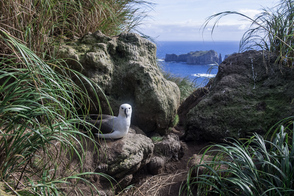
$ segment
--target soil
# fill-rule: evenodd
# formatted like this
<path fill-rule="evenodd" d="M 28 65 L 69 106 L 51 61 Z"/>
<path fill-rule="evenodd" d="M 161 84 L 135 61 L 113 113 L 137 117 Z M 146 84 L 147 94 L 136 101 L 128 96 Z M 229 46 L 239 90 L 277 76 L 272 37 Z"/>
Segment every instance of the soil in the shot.
<path fill-rule="evenodd" d="M 116 195 L 121 196 L 172 196 L 187 195 L 185 191 L 181 190 L 181 186 L 186 180 L 189 168 L 189 163 L 193 156 L 201 157 L 206 146 L 210 145 L 210 143 L 205 141 L 201 142 L 194 142 L 185 142 L 187 149 L 185 149 L 184 155 L 181 159 L 166 163 L 165 168 L 163 173 L 157 175 L 153 175 L 149 174 L 146 168 L 143 168 L 135 174 L 131 183 L 133 185 L 130 189 L 125 189 Z M 183 134 L 182 128 L 177 126 L 174 132 L 180 136 Z"/>
<path fill-rule="evenodd" d="M 161 174 L 152 175 L 148 172 L 146 166 L 133 175 L 127 176 L 124 180 L 128 182 L 119 182 L 121 187 L 126 187 L 126 183 L 131 184 L 122 190 L 122 189 L 114 183 L 111 188 L 109 181 L 102 176 L 98 175 L 92 175 L 84 176 L 92 185 L 90 186 L 82 180 L 73 179 L 69 179 L 69 181 L 73 186 L 64 184 L 63 188 L 60 188 L 67 196 L 82 195 L 81 192 L 85 195 L 92 195 L 95 187 L 99 190 L 100 195 L 114 195 L 114 191 L 116 196 L 170 196 L 187 195 L 185 192 L 180 190 L 182 185 L 186 180 L 189 168 L 189 162 L 193 155 L 198 158 L 202 156 L 202 153 L 206 146 L 211 144 L 208 142 L 184 142 L 187 147 L 184 151 L 184 155 L 178 160 L 176 160 L 166 163 L 164 170 Z M 49 150 L 52 155 L 57 155 L 63 159 L 55 159 L 51 160 L 52 157 L 47 157 L 41 152 L 37 155 L 44 158 L 38 161 L 34 160 L 27 167 L 31 174 L 35 181 L 40 181 L 39 177 L 43 167 L 49 168 L 55 164 L 59 166 L 54 174 L 56 178 L 62 179 L 64 177 L 74 175 L 81 170 L 78 157 L 74 156 L 69 160 L 69 155 L 58 151 L 60 148 L 60 142 L 55 142 L 55 148 L 51 147 Z M 92 159 L 87 159 L 87 156 L 93 156 L 91 152 L 86 152 L 87 155 L 83 166 L 85 171 L 96 171 Z M 185 131 L 180 127 L 178 127 L 172 131 L 181 137 Z M 83 145 L 87 145 L 89 149 L 93 149 L 93 146 L 88 146 L 92 144 L 92 142 L 83 141 Z M 15 179 L 20 179 L 20 172 L 14 174 Z M 25 181 L 21 180 L 20 185 L 17 187 L 20 189 L 24 188 L 21 184 Z M 86 146 L 83 147 L 87 150 Z M 183 192 L 180 195 L 179 192 Z"/>

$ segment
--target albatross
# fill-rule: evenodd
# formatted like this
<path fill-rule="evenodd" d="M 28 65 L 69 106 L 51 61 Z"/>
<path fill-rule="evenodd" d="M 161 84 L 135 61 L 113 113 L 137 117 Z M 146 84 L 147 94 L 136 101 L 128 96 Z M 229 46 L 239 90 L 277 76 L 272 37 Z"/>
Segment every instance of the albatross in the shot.
<path fill-rule="evenodd" d="M 87 121 L 93 124 L 97 127 L 99 128 L 99 132 L 93 134 L 100 138 L 111 139 L 118 139 L 123 137 L 128 133 L 131 122 L 131 119 L 132 109 L 131 105 L 125 103 L 120 106 L 118 116 L 104 115 L 106 114 L 100 115 L 92 115 L 88 116 L 92 119 L 88 119 Z"/>

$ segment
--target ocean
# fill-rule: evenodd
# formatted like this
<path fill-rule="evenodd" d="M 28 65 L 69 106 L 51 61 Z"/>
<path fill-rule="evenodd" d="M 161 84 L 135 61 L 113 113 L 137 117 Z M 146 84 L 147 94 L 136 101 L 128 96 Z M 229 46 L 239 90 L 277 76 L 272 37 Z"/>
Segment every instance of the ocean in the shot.
<path fill-rule="evenodd" d="M 214 77 L 218 71 L 218 66 L 214 65 L 189 65 L 185 63 L 167 62 L 164 61 L 166 54 L 175 54 L 179 55 L 188 53 L 192 51 L 202 51 L 213 50 L 221 54 L 223 60 L 226 55 L 231 54 L 238 51 L 239 47 L 239 41 L 205 41 L 207 42 L 199 41 L 157 41 L 157 56 L 158 60 L 164 71 L 172 73 L 174 75 L 182 77 L 188 77 L 190 80 L 195 82 L 197 86 L 204 86 L 208 80 L 208 78 Z"/>

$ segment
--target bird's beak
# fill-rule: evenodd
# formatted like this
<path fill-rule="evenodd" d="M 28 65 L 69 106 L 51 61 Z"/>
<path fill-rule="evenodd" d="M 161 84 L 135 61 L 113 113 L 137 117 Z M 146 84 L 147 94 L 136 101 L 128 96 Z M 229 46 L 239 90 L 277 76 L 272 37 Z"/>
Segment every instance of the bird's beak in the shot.
<path fill-rule="evenodd" d="M 128 117 L 127 110 L 126 108 L 124 111 L 124 112 L 126 116 L 126 119 Z"/>

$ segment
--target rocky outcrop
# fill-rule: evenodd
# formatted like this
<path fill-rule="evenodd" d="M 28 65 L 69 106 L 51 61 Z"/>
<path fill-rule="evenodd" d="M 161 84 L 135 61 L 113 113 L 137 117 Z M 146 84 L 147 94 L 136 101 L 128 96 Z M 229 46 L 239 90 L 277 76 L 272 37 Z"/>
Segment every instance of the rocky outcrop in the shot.
<path fill-rule="evenodd" d="M 230 56 L 234 54 L 237 54 L 235 53 L 231 54 L 229 54 L 225 55 L 225 56 L 224 60 Z"/>
<path fill-rule="evenodd" d="M 167 135 L 162 137 L 160 136 L 155 136 L 151 138 L 157 138 L 160 140 L 158 141 L 154 141 L 154 152 L 153 156 L 147 166 L 149 173 L 154 174 L 152 175 L 163 173 L 165 167 L 169 162 L 173 161 L 177 161 L 183 157 L 184 153 L 184 152 L 187 147 L 183 142 L 179 140 L 179 136 L 175 134 L 171 133 Z"/>
<path fill-rule="evenodd" d="M 96 154 L 93 164 L 96 164 L 96 172 L 100 172 L 108 174 L 117 179 L 122 179 L 126 176 L 131 176 L 131 180 L 133 174 L 141 168 L 148 164 L 153 154 L 154 145 L 151 139 L 141 134 L 136 134 L 134 130 L 130 130 L 130 133 L 129 133 L 121 139 L 117 140 L 108 140 L 100 142 L 101 144 L 99 152 L 101 152 L 98 155 Z"/>
<path fill-rule="evenodd" d="M 209 93 L 203 96 L 202 100 L 194 100 L 198 102 L 194 108 L 190 109 L 186 116 L 186 140 L 201 140 L 220 141 L 226 137 L 233 137 L 237 138 L 251 136 L 255 132 L 262 134 L 269 130 L 275 123 L 289 116 L 293 116 L 294 106 L 294 77 L 293 70 L 285 66 L 279 65 L 275 62 L 277 56 L 260 51 L 249 51 L 232 55 L 222 62 L 219 66 L 218 72 L 211 87 L 209 87 Z"/>
<path fill-rule="evenodd" d="M 183 126 L 185 123 L 187 113 L 198 104 L 209 91 L 207 87 L 201 87 L 194 91 L 190 96 L 186 98 L 178 109 L 179 122 L 178 124 L 179 126 Z"/>
<path fill-rule="evenodd" d="M 92 113 L 99 113 L 98 109 L 100 104 L 103 113 L 110 114 L 107 102 L 109 102 L 116 116 L 117 114 L 117 108 L 123 103 L 129 103 L 133 108 L 131 123 L 138 126 L 146 133 L 153 132 L 164 134 L 171 125 L 176 114 L 180 99 L 180 91 L 176 84 L 165 79 L 158 67 L 156 59 L 156 45 L 134 33 L 123 33 L 116 37 L 110 37 L 106 36 L 99 31 L 92 34 L 90 32 L 80 40 L 75 42 L 62 45 L 59 50 L 60 56 L 73 59 L 67 63 L 73 68 L 81 72 L 98 84 L 105 96 L 100 92 L 100 103 L 95 103 L 97 108 L 92 108 Z M 88 87 L 88 92 L 92 93 L 92 88 Z M 92 100 L 96 100 L 94 96 Z"/>
<path fill-rule="evenodd" d="M 215 63 L 220 64 L 222 61 L 221 53 L 218 57 L 218 53 L 213 50 L 209 50 L 211 51 L 201 51 L 191 52 L 187 54 L 175 55 L 177 54 L 166 54 L 165 61 L 168 62 L 174 61 L 177 62 L 185 62 L 188 64 L 196 65 L 200 65 L 215 64 Z"/>

